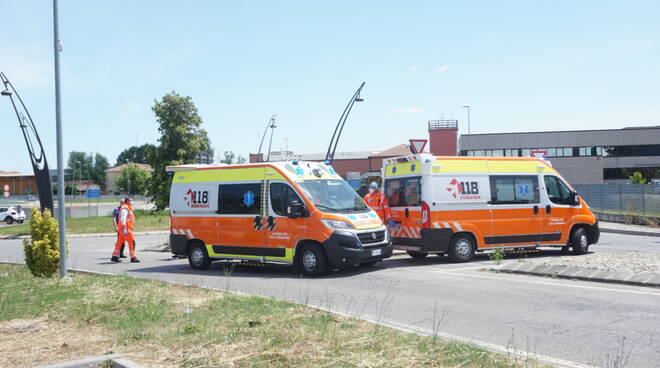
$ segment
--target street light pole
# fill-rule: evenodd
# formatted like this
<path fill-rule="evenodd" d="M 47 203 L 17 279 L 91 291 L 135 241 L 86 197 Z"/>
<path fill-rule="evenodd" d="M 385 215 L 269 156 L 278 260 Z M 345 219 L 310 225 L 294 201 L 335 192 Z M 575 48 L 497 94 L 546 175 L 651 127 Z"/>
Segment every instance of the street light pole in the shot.
<path fill-rule="evenodd" d="M 340 118 L 334 131 L 327 151 L 325 160 L 331 162 L 333 161 L 338 142 L 342 132 L 343 128 L 355 102 L 363 102 L 364 100 L 360 97 L 360 93 L 366 82 L 362 82 L 362 83 L 354 94 L 351 98 Z"/>
<path fill-rule="evenodd" d="M 470 105 L 466 104 L 466 105 L 461 106 L 467 110 L 468 122 L 468 134 L 472 133 L 471 132 L 470 125 Z"/>
<path fill-rule="evenodd" d="M 55 82 L 56 131 L 58 184 L 58 211 L 59 233 L 59 259 L 60 277 L 67 277 L 67 258 L 66 235 L 65 202 L 64 190 L 64 169 L 63 148 L 61 110 L 60 70 L 60 62 L 59 53 L 61 52 L 60 47 L 58 20 L 58 4 L 57 0 L 53 0 L 53 34 L 54 60 Z"/>

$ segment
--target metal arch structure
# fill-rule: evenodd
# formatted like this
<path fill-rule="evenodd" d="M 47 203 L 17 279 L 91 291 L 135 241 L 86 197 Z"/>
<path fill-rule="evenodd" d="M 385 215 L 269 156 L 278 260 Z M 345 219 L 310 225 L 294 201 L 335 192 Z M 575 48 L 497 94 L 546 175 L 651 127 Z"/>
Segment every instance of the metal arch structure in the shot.
<path fill-rule="evenodd" d="M 333 133 L 326 155 L 325 160 L 331 163 L 334 159 L 335 153 L 338 143 L 340 137 L 347 119 L 352 109 L 355 102 L 362 102 L 363 100 L 360 96 L 361 91 L 364 86 L 366 82 L 362 82 L 362 83 L 352 97 L 347 105 L 340 118 Z"/>
<path fill-rule="evenodd" d="M 43 146 L 38 133 L 31 117 L 19 94 L 4 73 L 0 72 L 0 78 L 5 89 L 1 92 L 2 96 L 8 96 L 11 102 L 17 117 L 27 147 L 37 184 L 41 211 L 47 208 L 52 212 L 54 206 L 51 180 L 47 161 Z"/>

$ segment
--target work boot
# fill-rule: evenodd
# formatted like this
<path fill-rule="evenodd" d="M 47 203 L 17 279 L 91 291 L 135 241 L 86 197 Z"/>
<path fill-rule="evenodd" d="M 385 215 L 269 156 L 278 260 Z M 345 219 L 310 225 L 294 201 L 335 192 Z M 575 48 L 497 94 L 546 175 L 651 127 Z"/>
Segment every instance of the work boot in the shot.
<path fill-rule="evenodd" d="M 127 258 L 127 256 L 124 256 L 126 255 L 120 253 L 119 258 Z"/>
<path fill-rule="evenodd" d="M 135 257 L 134 257 L 132 258 L 131 258 L 130 262 L 133 263 L 140 263 L 140 260 Z"/>
<path fill-rule="evenodd" d="M 119 258 L 120 257 L 114 256 L 112 256 L 111 259 L 112 262 L 121 262 Z"/>

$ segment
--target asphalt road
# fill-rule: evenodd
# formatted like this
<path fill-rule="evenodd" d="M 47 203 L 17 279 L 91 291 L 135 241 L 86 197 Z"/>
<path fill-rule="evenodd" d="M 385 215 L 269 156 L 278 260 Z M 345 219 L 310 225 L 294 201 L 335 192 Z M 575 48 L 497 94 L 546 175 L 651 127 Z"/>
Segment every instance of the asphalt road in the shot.
<path fill-rule="evenodd" d="M 215 262 L 208 271 L 193 271 L 184 259 L 172 259 L 170 253 L 140 251 L 137 255 L 144 261 L 139 264 L 112 264 L 109 260 L 114 238 L 71 238 L 70 243 L 70 267 L 110 273 L 126 273 L 136 276 L 282 298 L 392 325 L 430 333 L 438 332 L 441 337 L 460 337 L 474 340 L 504 351 L 517 349 L 566 361 L 601 366 L 612 366 L 617 355 L 623 353 L 628 367 L 655 367 L 660 359 L 660 290 L 648 288 L 516 275 L 490 273 L 480 269 L 491 264 L 487 256 L 482 255 L 470 264 L 451 264 L 443 257 L 431 256 L 423 260 L 415 260 L 403 255 L 398 255 L 373 267 L 334 272 L 321 278 L 302 277 L 287 267 L 274 265 L 260 266 L 233 265 L 227 262 Z M 592 247 L 592 251 L 629 251 L 660 252 L 660 238 L 606 234 L 602 234 L 601 243 Z M 1 261 L 22 262 L 23 257 L 20 240 L 1 240 Z M 151 248 L 166 241 L 167 235 L 138 237 L 138 249 Z M 560 257 L 559 251 L 551 250 L 533 254 L 529 257 Z M 517 262 L 508 257 L 504 262 Z"/>

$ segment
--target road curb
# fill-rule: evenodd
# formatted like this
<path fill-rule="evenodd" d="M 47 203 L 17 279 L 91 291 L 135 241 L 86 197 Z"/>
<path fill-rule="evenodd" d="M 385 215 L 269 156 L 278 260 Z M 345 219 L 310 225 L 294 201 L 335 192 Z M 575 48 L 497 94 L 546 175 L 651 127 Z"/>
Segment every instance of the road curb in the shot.
<path fill-rule="evenodd" d="M 660 288 L 660 275 L 652 273 L 638 273 L 626 271 L 608 271 L 583 268 L 521 263 L 512 263 L 496 268 L 488 269 L 493 272 L 520 274 L 581 280 L 586 281 L 621 284 L 647 287 Z"/>
<path fill-rule="evenodd" d="M 660 237 L 660 232 L 652 232 L 638 231 L 632 230 L 610 229 L 601 227 L 600 230 L 601 233 L 613 233 L 627 235 L 645 236 Z"/>

